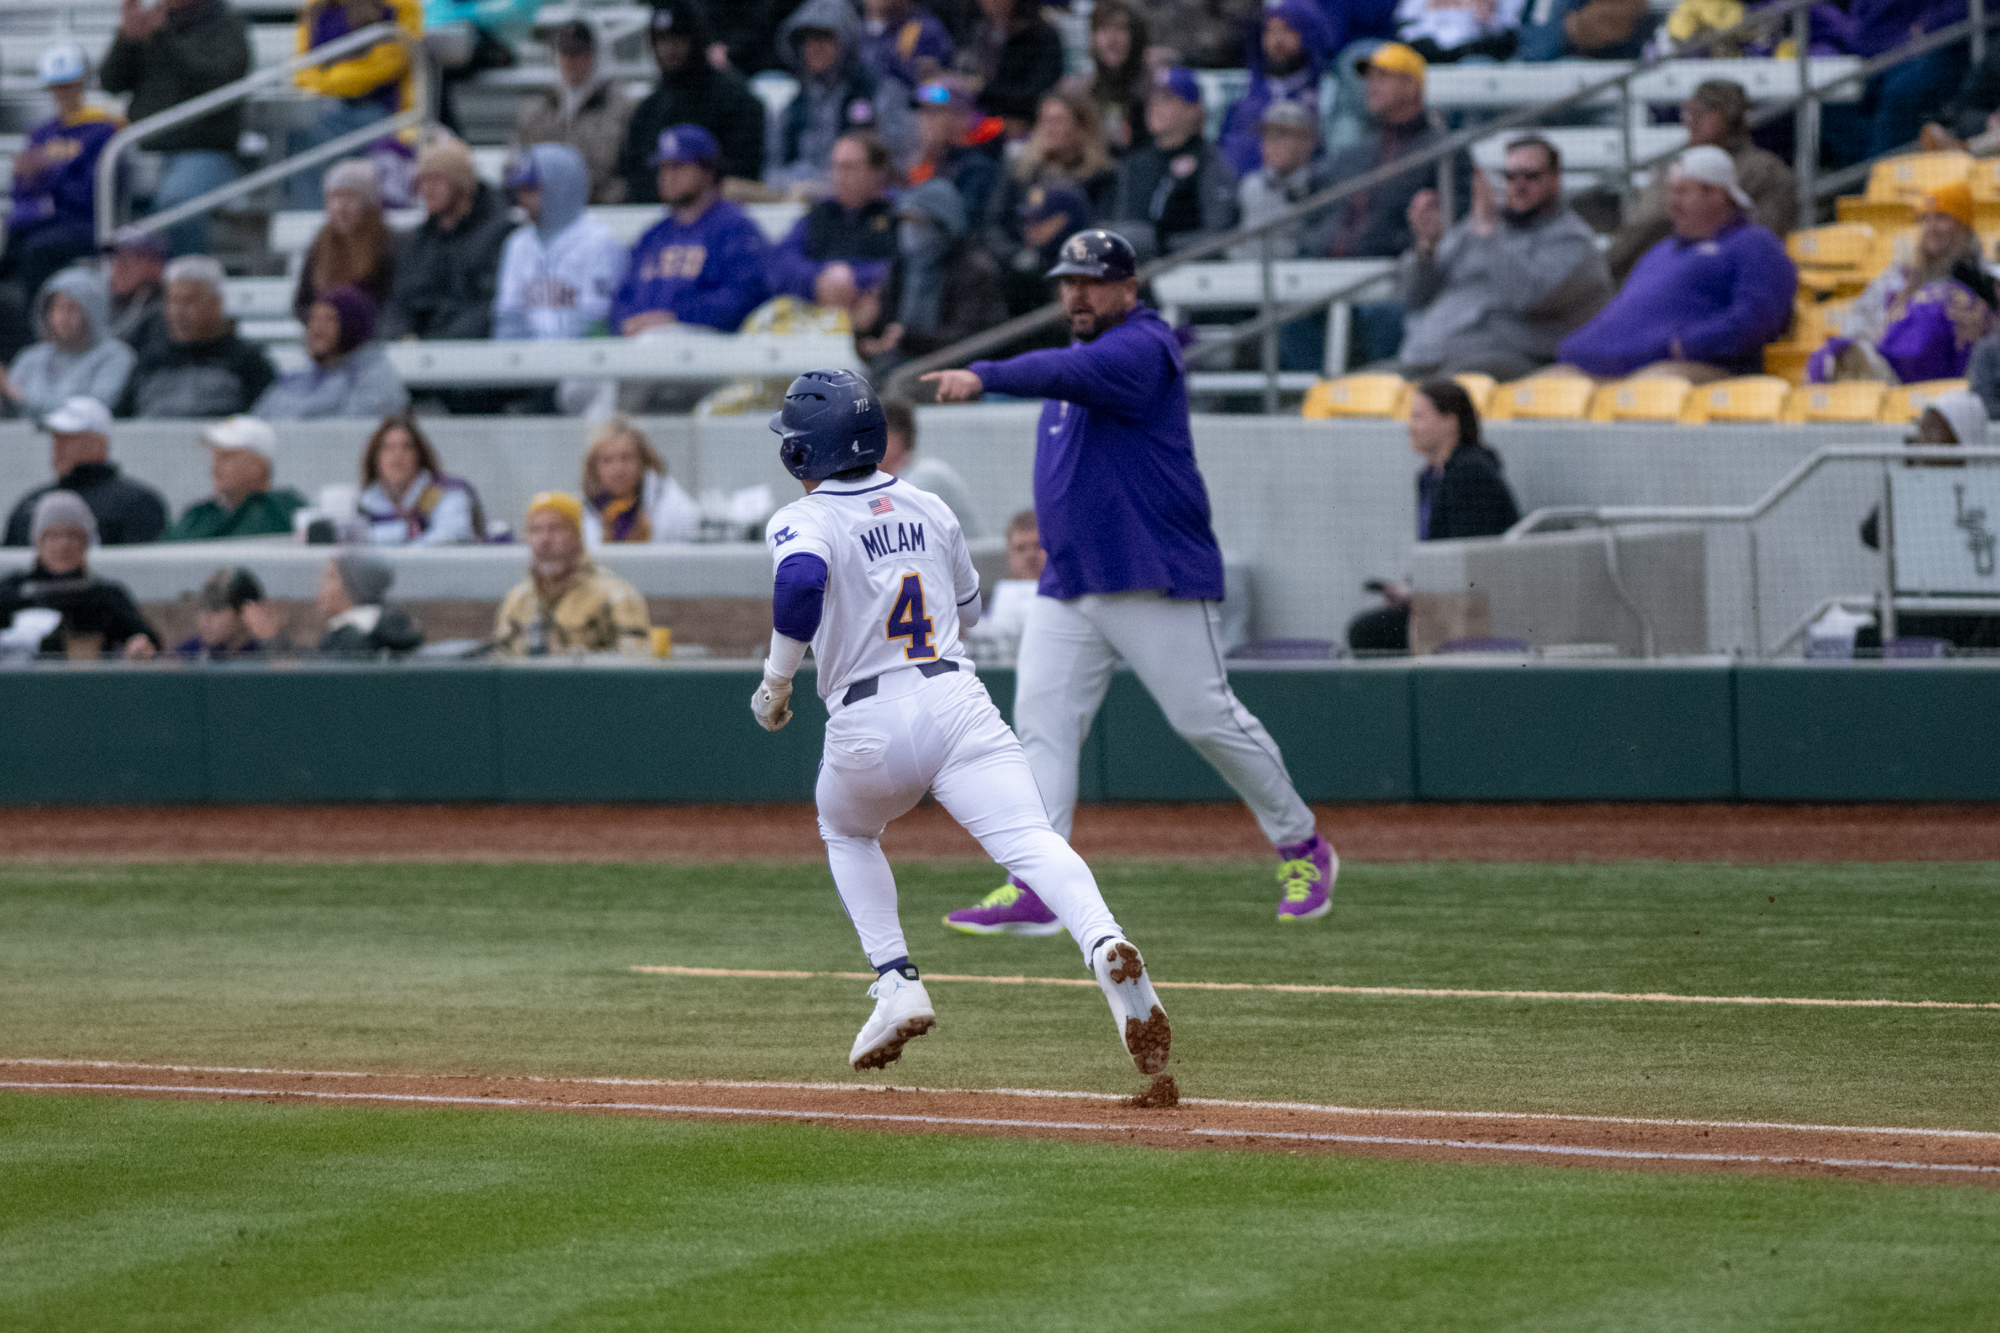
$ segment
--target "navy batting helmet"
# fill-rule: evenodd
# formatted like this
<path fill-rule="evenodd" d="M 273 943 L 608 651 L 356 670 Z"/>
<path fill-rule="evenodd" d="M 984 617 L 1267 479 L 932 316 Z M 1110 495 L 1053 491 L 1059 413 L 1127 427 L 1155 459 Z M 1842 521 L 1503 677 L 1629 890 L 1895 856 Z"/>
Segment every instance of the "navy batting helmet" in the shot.
<path fill-rule="evenodd" d="M 1048 272 L 1047 277 L 1079 276 L 1112 280 L 1131 278 L 1136 275 L 1137 263 L 1135 251 L 1127 239 L 1112 231 L 1096 228 L 1079 232 L 1067 239 L 1059 251 L 1057 264 Z"/>
<path fill-rule="evenodd" d="M 879 462 L 885 454 L 887 439 L 886 419 L 880 403 L 868 381 L 856 372 L 838 369 L 806 372 L 795 379 L 787 389 L 782 410 L 770 417 L 770 428 L 781 437 L 780 460 L 790 473 L 801 480 L 819 481 L 850 469 Z"/>

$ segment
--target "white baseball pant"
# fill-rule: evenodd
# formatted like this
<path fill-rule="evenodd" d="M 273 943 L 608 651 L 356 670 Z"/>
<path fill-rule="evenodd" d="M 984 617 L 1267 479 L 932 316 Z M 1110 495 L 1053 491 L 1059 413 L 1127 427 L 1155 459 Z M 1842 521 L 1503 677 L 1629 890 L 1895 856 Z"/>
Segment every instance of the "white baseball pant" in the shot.
<path fill-rule="evenodd" d="M 824 758 L 815 788 L 819 822 L 835 884 L 872 966 L 908 955 L 898 914 L 895 878 L 878 842 L 888 822 L 912 809 L 928 789 L 994 860 L 1031 885 L 1087 955 L 1090 945 L 1108 935 L 1122 935 L 1085 863 L 1052 828 L 1019 741 L 1006 725 L 977 677 L 965 670 L 926 679 L 912 667 L 883 674 L 875 696 L 833 710 L 826 728 Z"/>
<path fill-rule="evenodd" d="M 1169 599 L 1157 591 L 1087 595 L 1070 601 L 1038 596 L 1029 609 L 1018 656 L 1014 721 L 1052 826 L 1067 840 L 1073 823 L 1081 748 L 1120 659 L 1134 671 L 1176 732 L 1194 747 L 1249 806 L 1268 840 L 1279 847 L 1314 837 L 1314 817 L 1292 784 L 1278 748 L 1259 721 L 1235 698 L 1228 682 L 1221 645 L 1218 603 Z M 1041 884 L 1022 876 L 1040 894 Z"/>

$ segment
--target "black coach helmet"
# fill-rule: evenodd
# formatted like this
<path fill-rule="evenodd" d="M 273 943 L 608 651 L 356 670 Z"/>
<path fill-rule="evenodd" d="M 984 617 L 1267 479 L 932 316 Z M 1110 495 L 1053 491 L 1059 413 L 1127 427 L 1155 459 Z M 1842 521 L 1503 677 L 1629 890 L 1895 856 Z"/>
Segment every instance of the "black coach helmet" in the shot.
<path fill-rule="evenodd" d="M 880 402 L 866 378 L 847 369 L 809 371 L 796 378 L 786 390 L 783 408 L 769 419 L 770 429 L 781 436 L 780 460 L 790 473 L 801 480 L 821 481 L 846 470 L 879 462 L 886 452 L 887 422 Z"/>
<path fill-rule="evenodd" d="M 1135 277 L 1138 265 L 1135 251 L 1127 239 L 1115 232 L 1098 228 L 1078 232 L 1063 243 L 1058 255 L 1058 263 L 1047 273 L 1046 277 L 1081 276 L 1115 281 Z"/>

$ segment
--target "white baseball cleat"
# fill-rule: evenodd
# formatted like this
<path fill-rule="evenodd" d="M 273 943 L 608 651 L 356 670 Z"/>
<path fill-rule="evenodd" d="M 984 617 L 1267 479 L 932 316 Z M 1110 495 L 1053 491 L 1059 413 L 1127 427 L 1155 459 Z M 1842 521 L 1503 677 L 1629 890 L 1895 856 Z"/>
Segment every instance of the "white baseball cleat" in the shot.
<path fill-rule="evenodd" d="M 907 978 L 895 970 L 882 974 L 867 992 L 878 1001 L 873 1013 L 856 1038 L 849 1057 L 851 1065 L 857 1070 L 871 1070 L 883 1068 L 899 1059 L 905 1043 L 933 1029 L 936 1023 L 934 1011 L 921 981 Z"/>
<path fill-rule="evenodd" d="M 1109 1003 L 1121 1040 L 1141 1074 L 1161 1074 L 1168 1062 L 1171 1038 L 1168 1020 L 1147 974 L 1143 960 L 1137 948 L 1122 937 L 1112 936 L 1100 942 L 1092 951 L 1092 969 Z"/>

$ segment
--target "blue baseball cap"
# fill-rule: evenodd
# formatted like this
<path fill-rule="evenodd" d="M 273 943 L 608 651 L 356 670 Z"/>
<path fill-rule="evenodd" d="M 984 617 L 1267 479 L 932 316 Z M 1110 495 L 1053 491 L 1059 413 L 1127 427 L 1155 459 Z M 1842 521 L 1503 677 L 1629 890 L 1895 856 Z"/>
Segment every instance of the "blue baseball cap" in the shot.
<path fill-rule="evenodd" d="M 659 136 L 655 151 L 650 160 L 653 167 L 672 162 L 697 164 L 712 168 L 718 167 L 721 159 L 719 144 L 707 130 L 696 124 L 680 124 L 666 128 Z"/>
<path fill-rule="evenodd" d="M 1183 67 L 1169 67 L 1156 72 L 1153 92 L 1170 94 L 1189 104 L 1200 106 L 1203 100 L 1200 84 L 1193 70 Z"/>

